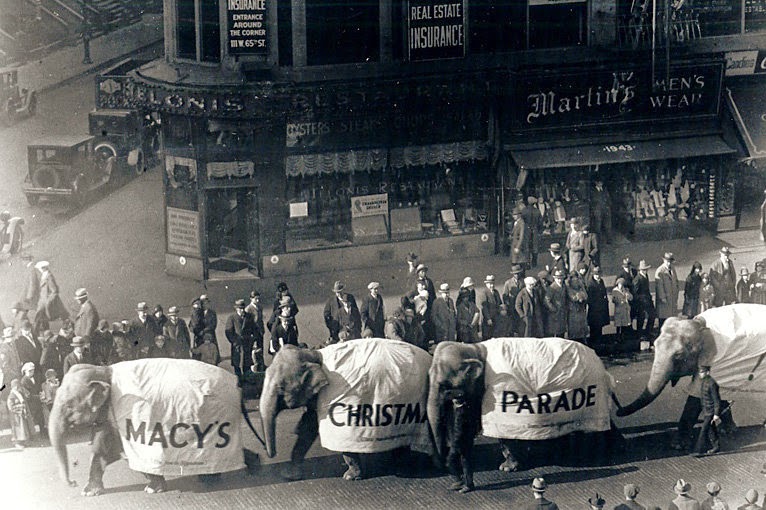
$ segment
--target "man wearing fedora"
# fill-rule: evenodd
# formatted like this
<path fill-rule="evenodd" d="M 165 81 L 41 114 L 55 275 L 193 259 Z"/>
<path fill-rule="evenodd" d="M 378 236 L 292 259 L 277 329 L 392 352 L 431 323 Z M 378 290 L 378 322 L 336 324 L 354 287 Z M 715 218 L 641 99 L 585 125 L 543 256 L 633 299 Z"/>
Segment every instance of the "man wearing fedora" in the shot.
<path fill-rule="evenodd" d="M 648 271 L 652 266 L 647 264 L 645 260 L 640 260 L 637 274 L 633 279 L 634 297 L 633 306 L 635 307 L 636 327 L 636 331 L 640 334 L 642 339 L 653 341 L 652 332 L 656 317 L 656 311 L 650 289 L 650 283 Z"/>
<path fill-rule="evenodd" d="M 361 315 L 353 295 L 345 291 L 345 285 L 340 281 L 335 281 L 332 290 L 334 295 L 329 298 L 324 308 L 323 314 L 325 323 L 329 333 L 328 343 L 336 343 L 340 341 L 340 334 L 344 333 L 344 337 L 348 340 L 358 339 L 361 338 L 362 323 Z"/>
<path fill-rule="evenodd" d="M 733 262 L 730 258 L 731 252 L 726 245 L 719 250 L 719 259 L 712 264 L 709 273 L 710 281 L 715 291 L 714 306 L 721 306 L 736 303 L 736 273 Z"/>
<path fill-rule="evenodd" d="M 745 497 L 746 503 L 740 506 L 739 506 L 737 510 L 762 510 L 762 506 L 758 505 L 759 493 L 754 489 L 750 489 L 746 492 Z"/>
<path fill-rule="evenodd" d="M 437 343 L 445 341 L 456 341 L 456 310 L 454 302 L 450 296 L 450 288 L 448 283 L 442 283 L 439 288 L 438 296 L 433 305 L 432 317 L 435 333 L 434 342 Z"/>
<path fill-rule="evenodd" d="M 363 330 L 369 330 L 374 338 L 384 338 L 385 323 L 386 321 L 383 299 L 380 293 L 380 282 L 372 281 L 367 286 L 369 293 L 363 298 L 360 310 Z"/>
<path fill-rule="evenodd" d="M 512 264 L 510 271 L 510 277 L 504 283 L 502 293 L 502 298 L 503 302 L 507 307 L 512 324 L 513 335 L 518 337 L 523 327 L 519 317 L 515 309 L 515 303 L 519 292 L 525 287 L 523 282 L 525 275 L 523 266 L 519 264 Z"/>
<path fill-rule="evenodd" d="M 241 378 L 243 374 L 248 373 L 251 365 L 251 354 L 255 339 L 255 320 L 253 316 L 245 310 L 246 304 L 244 299 L 237 299 L 234 304 L 235 312 L 228 317 L 225 328 L 225 334 L 227 339 L 231 345 L 231 363 L 236 375 Z"/>
<path fill-rule="evenodd" d="M 477 293 L 477 306 L 481 313 L 481 323 L 482 339 L 486 340 L 494 337 L 494 322 L 499 314 L 499 306 L 502 302 L 501 296 L 495 287 L 495 275 L 487 275 L 484 281 L 484 289 Z"/>
<path fill-rule="evenodd" d="M 520 319 L 523 325 L 522 337 L 531 338 L 539 338 L 543 336 L 544 332 L 543 304 L 540 299 L 540 294 L 537 290 L 538 282 L 534 277 L 525 277 L 524 282 L 525 288 L 519 292 L 516 299 L 515 306 L 516 312 Z"/>
<path fill-rule="evenodd" d="M 407 296 L 410 302 L 414 302 L 414 298 L 418 295 L 418 284 L 421 283 L 427 292 L 425 314 L 422 319 L 423 321 L 422 325 L 427 338 L 433 338 L 433 325 L 431 315 L 434 300 L 436 299 L 436 290 L 433 280 L 427 274 L 429 270 L 427 265 L 421 263 L 416 266 L 416 278 L 413 286 Z"/>
<path fill-rule="evenodd" d="M 528 267 L 529 261 L 529 236 L 527 226 L 522 216 L 522 209 L 517 206 L 512 210 L 512 216 L 514 221 L 510 237 L 510 254 L 512 263 L 521 265 L 524 268 Z"/>
<path fill-rule="evenodd" d="M 39 341 L 35 338 L 30 321 L 25 319 L 22 323 L 14 341 L 15 348 L 19 358 L 20 364 L 31 362 L 39 367 L 42 354 L 42 346 Z"/>
<path fill-rule="evenodd" d="M 78 336 L 74 336 L 70 345 L 73 350 L 65 357 L 63 365 L 63 376 L 67 373 L 72 366 L 82 363 L 91 364 L 94 362 L 86 349 L 87 343 L 87 338 Z"/>
<path fill-rule="evenodd" d="M 522 507 L 522 510 L 558 510 L 558 506 L 553 502 L 544 497 L 545 492 L 547 489 L 547 485 L 543 477 L 538 477 L 533 479 L 531 487 L 534 497 L 534 501 L 528 503 Z"/>
<path fill-rule="evenodd" d="M 274 356 L 280 349 L 284 345 L 288 344 L 298 346 L 298 338 L 299 334 L 298 329 L 293 312 L 293 300 L 287 296 L 284 296 L 278 308 L 279 313 L 270 330 L 271 337 L 269 348 L 269 353 Z"/>
<path fill-rule="evenodd" d="M 168 308 L 168 319 L 163 328 L 163 334 L 168 340 L 175 352 L 176 359 L 189 359 L 191 356 L 192 344 L 189 329 L 183 318 L 179 317 L 179 310 L 177 306 L 173 305 Z"/>
<path fill-rule="evenodd" d="M 624 491 L 625 501 L 616 506 L 615 506 L 614 510 L 646 510 L 646 507 L 636 502 L 636 498 L 639 493 L 639 487 L 633 483 L 629 483 L 624 486 Z"/>
<path fill-rule="evenodd" d="M 669 503 L 668 510 L 700 510 L 700 506 L 698 501 L 690 495 L 691 489 L 691 484 L 682 479 L 678 479 L 674 487 L 674 491 L 678 496 Z"/>
<path fill-rule="evenodd" d="M 671 252 L 666 252 L 663 257 L 663 262 L 655 272 L 655 285 L 656 307 L 659 330 L 667 318 L 676 316 L 678 312 L 677 308 L 679 289 L 679 284 L 676 271 L 673 265 L 675 258 Z"/>
<path fill-rule="evenodd" d="M 591 510 L 603 510 L 604 506 L 607 503 L 599 493 L 594 493 L 596 494 L 588 499 Z"/>
<path fill-rule="evenodd" d="M 544 267 L 552 276 L 556 270 L 561 270 L 566 274 L 570 273 L 565 260 L 561 253 L 561 247 L 560 243 L 552 243 L 549 248 L 549 254 L 544 261 Z"/>
<path fill-rule="evenodd" d="M 713 480 L 706 485 L 706 491 L 709 496 L 701 504 L 701 510 L 729 510 L 729 507 L 727 503 L 718 496 L 721 491 L 721 487 L 719 483 Z"/>
<path fill-rule="evenodd" d="M 543 300 L 547 312 L 545 315 L 545 337 L 553 337 L 564 338 L 567 326 L 567 290 L 565 281 L 566 273 L 564 270 L 558 268 L 553 271 L 553 281 L 545 290 L 545 294 Z"/>
<path fill-rule="evenodd" d="M 162 334 L 162 332 L 153 316 L 149 312 L 149 308 L 146 302 L 139 302 L 136 306 L 136 311 L 137 317 L 130 321 L 128 332 L 128 338 L 132 341 L 138 358 L 146 355 L 153 344 L 156 336 Z"/>
<path fill-rule="evenodd" d="M 720 449 L 718 426 L 720 424 L 721 402 L 718 383 L 710 376 L 710 366 L 704 365 L 699 365 L 698 374 L 701 386 L 700 393 L 701 397 L 702 421 L 702 425 L 694 450 L 693 455 L 698 456 L 716 454 Z M 706 443 L 710 442 L 711 448 L 706 450 Z"/>
<path fill-rule="evenodd" d="M 86 288 L 78 288 L 75 293 L 75 298 L 80 307 L 74 321 L 74 327 L 75 335 L 80 336 L 86 336 L 90 337 L 96 329 L 99 321 L 99 315 L 97 310 L 90 299 Z"/>

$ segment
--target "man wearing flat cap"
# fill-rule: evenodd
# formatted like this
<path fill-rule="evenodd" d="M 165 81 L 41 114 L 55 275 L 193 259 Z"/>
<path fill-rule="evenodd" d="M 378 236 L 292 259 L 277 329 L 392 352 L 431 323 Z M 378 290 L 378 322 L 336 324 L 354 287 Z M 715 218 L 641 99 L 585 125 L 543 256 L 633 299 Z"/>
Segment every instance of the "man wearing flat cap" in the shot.
<path fill-rule="evenodd" d="M 252 314 L 245 310 L 246 304 L 244 299 L 237 299 L 234 304 L 235 312 L 228 317 L 225 328 L 225 335 L 231 346 L 231 363 L 237 376 L 241 378 L 244 374 L 248 373 L 251 365 L 251 354 L 255 339 L 255 319 Z"/>
<path fill-rule="evenodd" d="M 663 257 L 663 263 L 659 266 L 655 272 L 655 286 L 656 308 L 658 320 L 658 327 L 661 328 L 667 318 L 676 316 L 678 312 L 677 302 L 680 289 L 677 274 L 674 266 L 675 256 L 670 252 L 666 252 Z"/>
<path fill-rule="evenodd" d="M 91 337 L 93 333 L 96 329 L 99 321 L 99 315 L 97 310 L 90 299 L 86 288 L 78 288 L 75 293 L 75 298 L 80 307 L 74 321 L 74 327 L 75 335 L 80 336 L 86 336 Z"/>
<path fill-rule="evenodd" d="M 679 479 L 674 486 L 674 491 L 678 496 L 669 503 L 668 510 L 699 510 L 700 506 L 698 501 L 690 495 L 691 489 L 691 484 L 682 479 Z"/>
<path fill-rule="evenodd" d="M 494 323 L 499 313 L 499 305 L 503 302 L 500 294 L 495 287 L 495 275 L 487 275 L 484 280 L 484 288 L 477 292 L 477 306 L 481 313 L 481 323 L 482 339 L 486 340 L 494 337 Z"/>
<path fill-rule="evenodd" d="M 715 306 L 721 306 L 736 303 L 736 282 L 737 276 L 734 265 L 730 257 L 732 252 L 726 245 L 719 250 L 719 259 L 712 264 L 709 273 L 710 282 L 713 286 L 715 292 L 714 303 Z"/>
<path fill-rule="evenodd" d="M 624 491 L 625 501 L 615 507 L 614 510 L 646 510 L 646 507 L 634 501 L 639 493 L 639 487 L 634 484 L 630 483 L 624 486 Z"/>
<path fill-rule="evenodd" d="M 323 314 L 325 323 L 329 333 L 328 344 L 336 343 L 340 341 L 340 333 L 345 332 L 344 336 L 349 340 L 357 339 L 361 338 L 362 328 L 362 321 L 360 312 L 353 295 L 345 291 L 345 285 L 340 281 L 335 281 L 332 289 L 333 295 L 328 300 L 324 308 Z"/>
<path fill-rule="evenodd" d="M 162 333 L 155 319 L 149 312 L 149 308 L 146 302 L 139 302 L 136 306 L 136 311 L 137 317 L 130 321 L 128 332 L 128 337 L 132 342 L 138 357 L 144 357 L 154 343 L 154 338 Z"/>
<path fill-rule="evenodd" d="M 373 281 L 368 284 L 368 294 L 363 298 L 360 310 L 363 330 L 369 329 L 373 338 L 385 338 L 385 312 L 383 299 L 380 293 L 380 283 Z"/>
<path fill-rule="evenodd" d="M 450 288 L 448 283 L 442 283 L 439 288 L 438 296 L 433 305 L 432 317 L 435 335 L 434 342 L 437 343 L 445 341 L 455 341 L 457 324 L 456 321 L 456 308 L 454 302 L 450 296 Z"/>
<path fill-rule="evenodd" d="M 717 453 L 720 448 L 718 425 L 720 424 L 721 402 L 718 384 L 710 374 L 710 366 L 704 365 L 699 365 L 697 374 L 701 385 L 700 395 L 701 395 L 702 424 L 693 454 L 694 456 L 711 455 Z M 710 443 L 710 447 L 708 450 L 705 444 Z"/>
<path fill-rule="evenodd" d="M 547 489 L 547 485 L 543 477 L 538 477 L 533 480 L 531 487 L 534 497 L 534 501 L 528 503 L 523 506 L 521 510 L 558 510 L 558 506 L 553 502 L 544 497 L 545 492 Z"/>
<path fill-rule="evenodd" d="M 525 288 L 521 290 L 517 296 L 515 304 L 516 312 L 520 319 L 523 326 L 522 337 L 529 338 L 541 338 L 544 334 L 543 304 L 540 299 L 540 294 L 537 290 L 538 282 L 536 278 L 532 277 L 525 277 L 524 282 Z"/>
<path fill-rule="evenodd" d="M 701 504 L 701 510 L 729 510 L 728 504 L 718 496 L 721 490 L 720 483 L 713 481 L 706 484 L 706 491 L 709 496 Z"/>

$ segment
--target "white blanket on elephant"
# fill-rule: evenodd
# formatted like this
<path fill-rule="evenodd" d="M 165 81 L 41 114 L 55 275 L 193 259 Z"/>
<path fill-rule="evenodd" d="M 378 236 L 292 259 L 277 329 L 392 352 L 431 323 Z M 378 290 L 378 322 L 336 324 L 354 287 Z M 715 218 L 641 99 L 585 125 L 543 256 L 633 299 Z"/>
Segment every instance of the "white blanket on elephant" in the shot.
<path fill-rule="evenodd" d="M 613 383 L 603 364 L 593 350 L 577 342 L 555 338 L 499 338 L 481 342 L 487 351 L 485 374 L 485 391 L 482 407 L 483 435 L 496 438 L 534 440 L 556 438 L 574 431 L 592 432 L 609 430 Z"/>
<path fill-rule="evenodd" d="M 731 399 L 736 392 L 766 392 L 766 365 L 763 361 L 766 354 L 766 306 L 754 304 L 739 304 L 723 307 L 713 308 L 700 314 L 705 319 L 713 339 L 714 348 L 709 343 L 704 346 L 699 363 L 711 365 L 711 374 L 719 385 L 722 398 Z"/>
<path fill-rule="evenodd" d="M 192 360 L 158 359 L 144 359 L 118 363 L 112 366 L 111 400 L 122 443 L 131 469 L 157 475 L 188 475 L 220 473 L 244 468 L 244 457 L 241 438 L 241 405 L 236 376 L 218 367 Z"/>
<path fill-rule="evenodd" d="M 361 453 L 381 452 L 408 445 L 417 451 L 431 452 L 427 418 L 428 371 L 433 359 L 426 351 L 405 342 L 385 339 L 360 339 L 332 345 L 321 349 L 323 361 L 322 367 L 330 384 L 319 392 L 318 411 L 320 440 L 323 447 L 333 451 Z"/>

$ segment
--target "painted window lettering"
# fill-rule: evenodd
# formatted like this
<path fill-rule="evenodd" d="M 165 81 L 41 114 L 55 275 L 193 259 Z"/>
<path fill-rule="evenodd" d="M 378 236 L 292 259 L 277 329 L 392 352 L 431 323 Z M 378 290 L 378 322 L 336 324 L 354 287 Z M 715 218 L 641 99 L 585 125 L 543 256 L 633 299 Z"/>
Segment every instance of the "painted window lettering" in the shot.
<path fill-rule="evenodd" d="M 564 411 L 574 411 L 586 407 L 596 406 L 596 393 L 597 385 L 590 385 L 586 388 L 578 388 L 562 391 L 557 398 L 548 393 L 540 393 L 531 397 L 525 394 L 520 395 L 514 391 L 503 391 L 501 405 L 502 412 L 514 412 L 518 414 L 525 412 L 529 414 L 549 414 Z M 534 401 L 536 398 L 536 406 Z"/>

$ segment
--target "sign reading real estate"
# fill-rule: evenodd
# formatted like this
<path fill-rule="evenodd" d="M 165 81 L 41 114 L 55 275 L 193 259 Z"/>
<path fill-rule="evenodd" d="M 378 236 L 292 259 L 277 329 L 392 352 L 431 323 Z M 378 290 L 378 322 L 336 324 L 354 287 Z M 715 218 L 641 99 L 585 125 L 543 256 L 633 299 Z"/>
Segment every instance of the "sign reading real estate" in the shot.
<path fill-rule="evenodd" d="M 201 257 L 201 247 L 199 229 L 199 212 L 187 210 L 171 207 L 167 207 L 167 252 L 176 254 Z"/>
<path fill-rule="evenodd" d="M 227 0 L 227 17 L 228 21 L 227 30 L 228 52 L 232 55 L 266 55 L 267 48 L 266 0 Z"/>
<path fill-rule="evenodd" d="M 455 2 L 447 2 L 431 0 L 410 0 L 407 7 L 408 45 L 409 60 L 414 61 L 451 58 L 462 58 L 465 54 L 465 31 L 466 27 L 465 6 L 462 0 Z"/>

